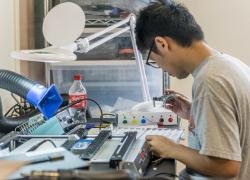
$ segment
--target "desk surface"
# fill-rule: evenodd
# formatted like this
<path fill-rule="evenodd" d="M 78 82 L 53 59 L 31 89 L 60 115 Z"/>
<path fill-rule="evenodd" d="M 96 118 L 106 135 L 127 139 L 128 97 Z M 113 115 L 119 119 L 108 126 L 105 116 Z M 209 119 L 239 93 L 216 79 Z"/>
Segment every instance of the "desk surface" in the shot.
<path fill-rule="evenodd" d="M 145 176 L 152 177 L 156 176 L 158 177 L 162 177 L 162 176 L 166 178 L 166 177 L 170 177 L 170 179 L 174 179 L 176 172 L 176 161 L 174 160 L 165 160 L 163 161 L 157 165 L 150 165 L 147 170 Z M 107 156 L 107 154 L 104 155 Z M 69 168 L 67 169 L 72 169 L 70 168 Z M 54 169 L 52 170 L 57 170 L 55 169 Z M 1 167 L 0 170 L 1 172 Z M 40 170 L 42 170 L 41 168 Z"/>

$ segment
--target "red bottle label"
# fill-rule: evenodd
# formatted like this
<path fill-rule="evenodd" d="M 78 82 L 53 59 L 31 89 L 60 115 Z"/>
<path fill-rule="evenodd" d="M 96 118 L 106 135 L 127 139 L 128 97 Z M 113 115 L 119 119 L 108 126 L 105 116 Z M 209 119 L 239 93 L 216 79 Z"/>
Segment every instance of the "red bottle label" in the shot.
<path fill-rule="evenodd" d="M 74 102 L 80 99 L 86 99 L 87 97 L 87 95 L 86 94 L 83 94 L 79 95 L 69 95 L 69 103 L 70 103 Z M 87 100 L 84 100 L 70 107 L 74 108 L 79 109 L 88 107 L 87 106 Z"/>

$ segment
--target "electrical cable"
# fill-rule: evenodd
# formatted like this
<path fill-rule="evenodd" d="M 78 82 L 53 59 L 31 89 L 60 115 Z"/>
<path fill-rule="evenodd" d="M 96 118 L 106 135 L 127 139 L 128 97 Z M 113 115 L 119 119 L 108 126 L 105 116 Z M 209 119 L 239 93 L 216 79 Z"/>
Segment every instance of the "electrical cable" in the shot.
<path fill-rule="evenodd" d="M 38 110 L 24 99 L 22 97 L 19 101 L 13 92 L 12 94 L 11 92 L 11 97 L 15 100 L 16 104 L 11 107 L 4 115 L 5 117 L 12 118 L 17 118 L 28 114 L 32 114 L 38 112 Z"/>
<path fill-rule="evenodd" d="M 31 105 L 27 105 L 26 102 L 24 105 L 20 104 L 16 104 L 9 109 L 4 115 L 6 117 L 14 118 L 16 117 L 20 117 L 20 116 L 34 112 L 34 113 L 38 111 Z"/>
<path fill-rule="evenodd" d="M 82 98 L 84 99 L 79 99 L 71 103 L 70 103 L 66 106 L 60 109 L 56 112 L 54 116 L 63 111 L 67 109 L 72 106 L 73 106 L 78 103 L 85 100 L 94 102 L 98 107 L 100 111 L 101 115 L 100 116 L 100 130 L 103 123 L 103 117 L 104 115 L 101 107 L 95 100 L 88 98 Z"/>
<path fill-rule="evenodd" d="M 55 143 L 50 139 L 46 139 L 42 141 L 33 146 L 26 151 L 28 152 L 33 151 L 37 149 L 39 147 L 46 142 L 50 142 L 55 148 L 57 147 Z"/>

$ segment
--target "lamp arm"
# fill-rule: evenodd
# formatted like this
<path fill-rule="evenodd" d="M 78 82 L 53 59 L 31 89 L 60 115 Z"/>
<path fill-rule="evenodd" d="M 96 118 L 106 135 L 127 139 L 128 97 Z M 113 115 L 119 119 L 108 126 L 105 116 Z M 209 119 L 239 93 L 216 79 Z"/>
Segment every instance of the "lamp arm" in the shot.
<path fill-rule="evenodd" d="M 133 13 L 132 15 L 131 13 L 128 17 L 121 21 L 111 26 L 106 28 L 101 31 L 88 36 L 88 37 L 78 39 L 76 42 L 78 49 L 77 47 L 77 51 L 84 53 L 86 53 L 92 49 L 114 38 L 127 31 L 131 28 L 129 23 L 132 17 L 134 17 Z M 94 40 L 99 37 L 107 33 L 111 32 L 117 28 L 118 28 L 124 25 L 128 25 L 115 32 L 98 40 L 91 44 L 90 41 Z"/>
<path fill-rule="evenodd" d="M 150 101 L 151 99 L 149 91 L 145 69 L 143 61 L 142 56 L 137 47 L 135 39 L 135 32 L 134 34 L 135 28 L 135 24 L 136 20 L 135 15 L 131 14 L 127 17 L 127 18 L 103 30 L 87 37 L 82 39 L 77 40 L 76 42 L 78 49 L 79 52 L 83 52 L 86 53 L 92 49 L 116 37 L 125 32 L 130 30 L 130 34 L 134 52 L 136 61 L 137 68 L 139 72 L 140 79 L 142 90 L 143 97 L 144 101 Z M 94 42 L 90 45 L 90 41 L 95 39 L 98 37 L 102 36 L 102 35 L 112 31 L 117 28 L 122 26 L 123 25 L 128 25 L 124 27 L 123 27 L 119 30 Z"/>
<path fill-rule="evenodd" d="M 144 101 L 150 101 L 151 99 L 149 91 L 148 81 L 147 80 L 146 73 L 144 65 L 142 56 L 137 47 L 135 35 L 135 26 L 136 20 L 135 16 L 131 16 L 130 21 L 130 31 L 132 44 L 136 61 L 138 70 L 140 74 L 140 79 Z"/>
<path fill-rule="evenodd" d="M 81 53 L 86 53 L 91 50 L 100 45 L 103 44 L 108 41 L 124 33 L 130 29 L 130 27 L 126 27 L 114 33 L 104 37 L 104 38 L 101 39 L 91 44 L 90 45 L 89 40 L 88 38 L 80 39 L 79 38 L 78 43 L 77 45 L 79 50 L 77 51 Z"/>

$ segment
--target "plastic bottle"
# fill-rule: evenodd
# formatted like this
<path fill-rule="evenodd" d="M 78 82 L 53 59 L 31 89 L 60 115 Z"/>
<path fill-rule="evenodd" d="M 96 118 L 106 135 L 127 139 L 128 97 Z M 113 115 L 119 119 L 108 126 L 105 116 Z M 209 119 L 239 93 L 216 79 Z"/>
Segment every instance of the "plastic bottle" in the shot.
<path fill-rule="evenodd" d="M 87 97 L 87 92 L 81 81 L 81 75 L 79 74 L 75 74 L 73 83 L 69 90 L 69 103 L 75 102 L 76 101 L 80 99 L 86 99 Z M 84 100 L 74 105 L 69 108 L 70 114 L 73 119 L 74 123 L 79 123 L 77 122 L 86 123 L 86 116 L 87 100 Z"/>

